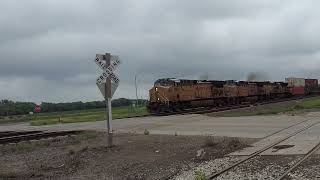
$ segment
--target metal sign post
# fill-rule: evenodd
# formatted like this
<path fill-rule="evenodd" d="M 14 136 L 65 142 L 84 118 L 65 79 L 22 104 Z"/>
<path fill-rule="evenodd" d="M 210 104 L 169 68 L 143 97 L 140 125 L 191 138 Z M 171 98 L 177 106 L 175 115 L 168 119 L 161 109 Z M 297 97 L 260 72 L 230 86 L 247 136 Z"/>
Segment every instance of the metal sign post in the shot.
<path fill-rule="evenodd" d="M 114 93 L 118 86 L 120 80 L 119 79 L 113 72 L 118 66 L 120 63 L 119 57 L 117 56 L 113 56 L 109 53 L 104 54 L 106 55 L 97 54 L 96 57 L 95 61 L 98 66 L 103 70 L 104 70 L 104 73 L 97 78 L 96 83 L 98 87 L 105 99 L 106 103 L 106 112 L 108 140 L 108 147 L 112 147 L 113 143 L 112 118 L 112 111 L 111 100 Z"/>
<path fill-rule="evenodd" d="M 112 114 L 111 97 L 111 78 L 109 75 L 106 79 L 105 87 L 105 91 L 106 109 L 107 124 L 108 138 L 108 147 L 112 147 L 113 143 L 112 141 L 113 139 L 112 125 L 111 124 L 112 118 Z M 107 53 L 106 52 L 105 58 L 106 64 L 105 62 L 106 67 L 109 67 L 110 65 L 111 54 Z"/>

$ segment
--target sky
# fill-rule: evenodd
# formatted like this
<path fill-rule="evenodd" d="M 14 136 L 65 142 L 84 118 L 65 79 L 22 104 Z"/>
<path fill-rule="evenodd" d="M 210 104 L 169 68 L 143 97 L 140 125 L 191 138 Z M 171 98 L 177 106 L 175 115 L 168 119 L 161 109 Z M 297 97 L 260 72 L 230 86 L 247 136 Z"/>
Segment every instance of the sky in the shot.
<path fill-rule="evenodd" d="M 148 92 L 156 79 L 171 77 L 189 79 L 197 79 L 205 77 L 210 79 L 223 80 L 231 79 L 240 80 L 245 80 L 250 73 L 263 74 L 265 80 L 283 80 L 288 76 L 315 78 L 320 78 L 320 13 L 318 9 L 320 1 L 312 0 L 243 0 L 239 1 L 227 0 L 107 0 L 30 0 L 26 1 L 16 0 L 1 0 L 0 5 L 0 99 L 9 99 L 17 101 L 48 102 L 90 101 L 103 99 L 95 83 L 96 79 L 103 71 L 94 63 L 95 54 L 108 53 L 120 56 L 122 63 L 116 72 L 120 79 L 120 84 L 114 97 L 135 98 L 134 76 L 137 76 L 138 92 L 139 98 L 148 98 Z"/>

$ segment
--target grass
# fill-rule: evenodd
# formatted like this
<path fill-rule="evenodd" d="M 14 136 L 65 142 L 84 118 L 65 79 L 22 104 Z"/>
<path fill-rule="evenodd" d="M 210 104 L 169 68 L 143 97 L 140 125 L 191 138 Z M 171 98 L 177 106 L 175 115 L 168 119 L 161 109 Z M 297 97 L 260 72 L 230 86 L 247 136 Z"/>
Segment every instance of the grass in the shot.
<path fill-rule="evenodd" d="M 28 122 L 34 126 L 49 125 L 61 123 L 72 123 L 81 122 L 96 121 L 105 120 L 106 114 L 104 107 L 100 109 L 81 110 L 75 111 L 56 112 L 48 113 L 42 113 L 35 115 L 31 115 L 19 116 L 19 119 L 12 118 L 8 119 L 1 119 L 0 122 Z M 230 117 L 246 116 L 269 115 L 273 115 L 281 113 L 290 112 L 297 112 L 302 111 L 308 109 L 320 109 L 320 98 L 315 98 L 315 99 L 299 101 L 293 105 L 287 106 L 279 106 L 275 104 L 274 106 L 266 108 L 261 107 L 251 111 L 231 111 L 222 113 L 217 116 Z M 118 119 L 130 117 L 135 116 L 142 116 L 148 114 L 146 107 L 138 107 L 134 108 L 130 107 L 117 107 L 112 109 L 112 113 L 113 119 Z"/>
<path fill-rule="evenodd" d="M 35 142 L 22 142 L 14 144 L 10 144 L 3 147 L 2 151 L 15 152 L 29 152 L 35 149 L 35 148 L 44 147 L 48 147 L 50 144 L 50 142 L 46 141 L 37 141 Z"/>
<path fill-rule="evenodd" d="M 28 115 L 31 120 L 30 121 L 30 125 L 37 126 L 45 125 L 49 125 L 61 123 L 72 123 L 79 122 L 98 121 L 106 119 L 106 110 L 103 108 L 101 109 L 84 110 L 80 111 L 69 111 L 61 112 L 47 113 L 43 113 L 36 115 Z M 146 109 L 146 107 L 138 107 L 134 108 L 130 107 L 117 107 L 112 109 L 112 115 L 113 119 L 118 119 L 130 117 L 135 116 L 140 116 L 147 115 L 148 113 Z"/>
<path fill-rule="evenodd" d="M 294 105 L 290 105 L 286 106 L 274 104 L 274 105 L 267 108 L 261 107 L 251 111 L 243 111 L 239 110 L 226 112 L 222 114 L 221 115 L 221 116 L 226 117 L 230 117 L 249 116 L 270 115 L 274 115 L 276 114 L 292 112 L 293 113 L 301 112 L 308 109 L 319 109 L 320 107 L 320 98 L 314 98 L 316 99 L 297 101 Z"/>
<path fill-rule="evenodd" d="M 81 140 L 85 140 L 94 139 L 98 137 L 98 133 L 94 131 L 85 131 L 87 132 L 83 132 L 78 135 L 78 138 Z"/>
<path fill-rule="evenodd" d="M 0 124 L 13 123 L 23 122 L 27 122 L 31 120 L 29 116 L 27 115 L 13 115 L 11 116 L 0 116 Z"/>
<path fill-rule="evenodd" d="M 254 111 L 249 111 L 237 112 L 239 111 L 232 112 L 232 111 L 224 113 L 222 116 L 225 117 L 232 117 L 247 116 L 251 116 L 268 115 L 273 115 L 281 113 L 293 111 L 295 109 L 293 109 L 289 107 L 271 107 L 273 108 L 265 109 L 261 109 Z"/>

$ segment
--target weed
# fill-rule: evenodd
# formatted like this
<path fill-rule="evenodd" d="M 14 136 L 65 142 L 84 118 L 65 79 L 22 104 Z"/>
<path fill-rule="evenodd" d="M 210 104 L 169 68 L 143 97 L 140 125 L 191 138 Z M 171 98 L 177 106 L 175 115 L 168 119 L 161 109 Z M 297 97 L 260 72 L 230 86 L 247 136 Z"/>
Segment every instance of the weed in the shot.
<path fill-rule="evenodd" d="M 46 147 L 50 146 L 50 142 L 48 141 L 36 141 L 34 142 L 22 142 L 14 144 L 10 144 L 3 147 L 6 147 L 3 149 L 4 151 L 15 152 L 29 152 L 37 148 Z"/>
<path fill-rule="evenodd" d="M 150 133 L 146 128 L 144 131 L 144 135 L 149 135 Z"/>
<path fill-rule="evenodd" d="M 216 137 L 211 136 L 207 136 L 209 137 L 206 137 L 205 142 L 205 146 L 212 147 L 213 147 L 219 144 L 219 142 L 218 142 Z"/>
<path fill-rule="evenodd" d="M 30 143 L 18 143 L 17 145 L 16 143 L 15 149 L 14 147 L 15 151 L 21 152 L 26 151 L 30 151 L 34 149 L 34 145 Z"/>
<path fill-rule="evenodd" d="M 18 174 L 15 172 L 10 172 L 12 171 L 8 172 L 0 172 L 0 179 L 3 179 L 1 178 L 6 179 L 13 179 L 18 177 Z"/>
<path fill-rule="evenodd" d="M 75 150 L 71 149 L 68 151 L 69 156 L 70 155 L 74 155 L 75 154 Z"/>
<path fill-rule="evenodd" d="M 90 148 L 87 146 L 84 147 L 80 150 L 83 152 L 88 150 Z"/>
<path fill-rule="evenodd" d="M 205 147 L 215 147 L 217 146 L 221 147 L 238 148 L 244 145 L 246 143 L 243 143 L 239 138 L 233 137 L 235 138 L 227 137 L 221 137 L 208 136 L 205 140 Z"/>
<path fill-rule="evenodd" d="M 178 136 L 178 134 L 175 130 L 175 134 L 173 135 Z"/>
<path fill-rule="evenodd" d="M 208 180 L 208 179 L 203 171 L 204 170 L 196 170 L 195 172 L 195 176 L 194 180 Z"/>
<path fill-rule="evenodd" d="M 264 115 L 266 113 L 262 112 L 257 112 L 256 116 L 257 115 Z"/>
<path fill-rule="evenodd" d="M 79 138 L 82 140 L 94 139 L 98 137 L 98 133 L 97 132 L 87 131 L 88 132 L 84 132 L 80 134 L 79 133 Z"/>
<path fill-rule="evenodd" d="M 301 110 L 305 108 L 303 105 L 299 104 L 296 105 L 292 108 L 296 110 Z"/>
<path fill-rule="evenodd" d="M 242 144 L 239 138 L 231 138 L 228 143 L 229 148 L 230 147 L 237 148 L 241 146 L 242 146 Z"/>

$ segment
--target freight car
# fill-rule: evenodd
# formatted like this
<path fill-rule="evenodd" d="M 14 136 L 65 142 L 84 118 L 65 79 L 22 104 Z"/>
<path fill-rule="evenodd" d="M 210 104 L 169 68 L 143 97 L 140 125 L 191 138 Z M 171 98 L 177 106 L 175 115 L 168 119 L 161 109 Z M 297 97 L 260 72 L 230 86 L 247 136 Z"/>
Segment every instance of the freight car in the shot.
<path fill-rule="evenodd" d="M 319 92 L 318 81 L 318 79 L 305 79 L 305 93 L 308 94 L 315 94 Z"/>
<path fill-rule="evenodd" d="M 288 86 L 290 89 L 290 93 L 295 96 L 302 96 L 306 94 L 305 87 L 306 80 L 304 78 L 300 78 L 290 77 L 285 79 L 288 84 Z"/>
<path fill-rule="evenodd" d="M 159 79 L 154 83 L 154 87 L 149 90 L 150 100 L 147 107 L 150 112 L 179 111 L 183 109 L 191 108 L 212 106 L 212 107 L 232 105 L 240 104 L 245 102 L 252 103 L 277 98 L 283 98 L 291 95 L 291 90 L 288 86 L 288 83 L 282 82 L 260 82 L 238 81 L 231 80 L 225 81 L 191 80 L 168 78 L 166 79 Z"/>

